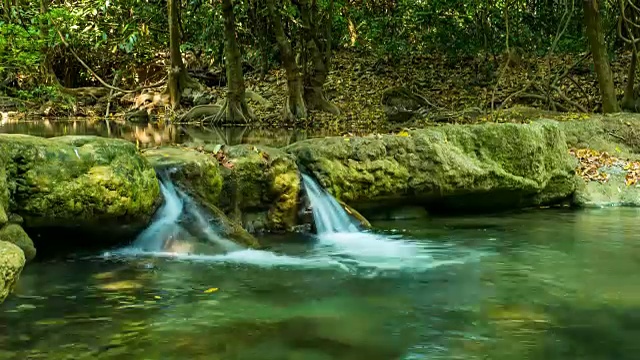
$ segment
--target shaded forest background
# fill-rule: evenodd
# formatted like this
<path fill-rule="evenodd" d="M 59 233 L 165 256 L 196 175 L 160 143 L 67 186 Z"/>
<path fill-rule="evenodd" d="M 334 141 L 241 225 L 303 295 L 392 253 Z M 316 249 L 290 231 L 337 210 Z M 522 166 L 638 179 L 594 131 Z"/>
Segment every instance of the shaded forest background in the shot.
<path fill-rule="evenodd" d="M 49 0 L 1 0 L 0 21 L 0 107 L 36 109 L 55 115 L 83 114 L 104 115 L 104 105 L 109 111 L 165 113 L 183 120 L 203 120 L 216 123 L 321 124 L 340 123 L 360 128 L 386 121 L 462 121 L 484 119 L 494 110 L 521 104 L 563 112 L 608 112 L 640 109 L 635 81 L 640 6 L 630 0 L 599 1 L 551 0 L 373 0 L 85 0 L 71 1 Z M 87 110 L 98 103 L 99 109 Z"/>

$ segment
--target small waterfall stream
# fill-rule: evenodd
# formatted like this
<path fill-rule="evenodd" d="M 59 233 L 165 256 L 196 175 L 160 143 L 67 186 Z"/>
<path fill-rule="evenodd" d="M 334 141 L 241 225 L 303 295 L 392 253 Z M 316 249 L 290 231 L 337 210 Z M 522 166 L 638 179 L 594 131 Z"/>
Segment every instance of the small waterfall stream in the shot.
<path fill-rule="evenodd" d="M 202 210 L 189 195 L 176 188 L 166 173 L 160 173 L 160 186 L 164 201 L 161 207 L 157 212 L 153 221 L 137 238 L 132 245 L 133 248 L 148 252 L 191 252 L 198 238 L 207 240 L 209 244 L 214 245 L 224 252 L 240 250 L 242 247 L 220 236 L 210 224 Z"/>
<path fill-rule="evenodd" d="M 408 240 L 381 235 L 366 231 L 361 231 L 356 220 L 349 215 L 335 199 L 310 176 L 302 173 L 303 183 L 310 201 L 317 232 L 316 253 L 335 259 L 340 259 L 343 264 L 380 269 L 397 269 L 406 267 L 421 268 L 433 263 L 433 258 L 429 249 L 423 244 Z"/>
<path fill-rule="evenodd" d="M 151 225 L 140 234 L 132 246 L 116 252 L 107 252 L 105 256 L 113 255 L 167 257 L 196 261 L 242 263 L 263 266 L 328 267 L 338 267 L 348 271 L 373 271 L 373 275 L 381 270 L 424 270 L 458 261 L 436 261 L 432 255 L 438 249 L 425 242 L 404 239 L 400 236 L 389 236 L 361 230 L 358 222 L 347 213 L 338 202 L 309 175 L 302 174 L 303 183 L 310 201 L 317 231 L 316 240 L 310 253 L 304 256 L 291 256 L 263 250 L 246 249 L 221 236 L 210 224 L 207 215 L 195 201 L 185 193 L 175 187 L 167 174 L 160 174 L 161 189 L 164 200 L 162 207 L 158 210 Z M 203 251 L 198 251 L 197 246 L 203 244 L 205 239 L 207 245 L 215 245 L 213 252 L 210 246 Z"/>
<path fill-rule="evenodd" d="M 132 247 L 138 248 L 144 251 L 164 251 L 167 238 L 173 237 L 182 230 L 178 223 L 178 221 L 183 211 L 184 204 L 181 198 L 179 197 L 174 185 L 170 180 L 166 174 L 162 173 L 160 176 L 160 188 L 164 201 L 160 208 L 156 213 L 152 222 L 143 232 L 139 234 Z"/>
<path fill-rule="evenodd" d="M 310 176 L 306 174 L 302 174 L 303 182 L 312 207 L 312 211 L 318 235 L 333 233 L 355 233 L 360 231 L 354 219 L 352 219 L 337 201 Z"/>

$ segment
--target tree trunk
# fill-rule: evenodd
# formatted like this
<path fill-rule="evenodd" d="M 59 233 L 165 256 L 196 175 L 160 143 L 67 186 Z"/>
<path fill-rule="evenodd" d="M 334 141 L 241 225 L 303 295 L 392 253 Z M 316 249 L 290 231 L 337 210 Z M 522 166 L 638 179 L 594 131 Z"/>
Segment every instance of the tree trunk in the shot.
<path fill-rule="evenodd" d="M 631 62 L 629 68 L 627 83 L 625 89 L 623 98 L 621 104 L 621 109 L 629 111 L 637 111 L 635 107 L 635 89 L 634 91 L 635 83 L 635 79 L 637 64 L 637 52 L 634 50 L 632 50 L 632 55 Z"/>
<path fill-rule="evenodd" d="M 323 88 L 328 75 L 328 63 L 330 59 L 326 52 L 323 53 L 320 47 L 322 46 L 318 38 L 317 32 L 312 25 L 312 9 L 306 0 L 297 0 L 296 3 L 300 11 L 305 40 L 305 44 L 313 64 L 311 70 L 305 74 L 304 84 L 306 89 L 304 95 L 307 108 L 313 110 L 319 110 L 331 113 L 335 115 L 340 115 L 340 109 L 326 99 Z"/>
<path fill-rule="evenodd" d="M 612 74 L 609 63 L 607 51 L 600 15 L 598 0 L 583 0 L 586 30 L 590 45 L 601 94 L 602 100 L 602 109 L 604 113 L 618 112 L 619 109 L 616 97 Z"/>
<path fill-rule="evenodd" d="M 241 55 L 239 47 L 236 38 L 235 19 L 231 0 L 222 0 L 222 8 L 224 20 L 225 52 L 226 59 L 227 89 L 227 97 L 220 112 L 213 118 L 214 122 L 247 123 L 253 119 L 253 115 L 246 102 L 245 87 L 242 70 Z"/>
<path fill-rule="evenodd" d="M 304 91 L 300 70 L 296 62 L 294 54 L 290 42 L 285 34 L 279 14 L 275 12 L 274 0 L 268 0 L 267 5 L 272 24 L 284 67 L 286 72 L 287 79 L 288 95 L 287 101 L 283 112 L 285 120 L 292 120 L 303 119 L 307 117 L 307 111 L 303 97 Z"/>
<path fill-rule="evenodd" d="M 166 92 L 169 94 L 170 104 L 173 109 L 179 107 L 181 96 L 184 89 L 191 87 L 198 87 L 197 83 L 189 77 L 181 57 L 180 46 L 181 42 L 180 37 L 179 0 L 168 0 L 168 11 L 169 33 L 170 60 L 171 64 L 168 76 L 168 80 Z"/>
<path fill-rule="evenodd" d="M 54 72 L 52 62 L 52 54 L 47 43 L 48 43 L 49 39 L 49 30 L 48 26 L 42 18 L 40 26 L 41 37 L 43 41 L 42 54 L 43 54 L 42 73 L 45 85 L 61 86 Z M 49 0 L 40 0 L 40 14 L 43 15 L 47 13 L 49 9 Z"/>

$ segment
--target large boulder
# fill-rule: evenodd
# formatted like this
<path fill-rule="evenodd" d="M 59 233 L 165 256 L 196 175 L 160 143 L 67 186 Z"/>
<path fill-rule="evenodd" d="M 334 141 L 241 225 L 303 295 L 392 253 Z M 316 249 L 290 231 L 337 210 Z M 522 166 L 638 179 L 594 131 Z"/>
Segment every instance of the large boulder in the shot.
<path fill-rule="evenodd" d="M 301 183 L 295 159 L 289 155 L 280 150 L 263 146 L 241 145 L 226 147 L 215 145 L 208 145 L 194 148 L 167 147 L 145 151 L 144 155 L 158 169 L 166 169 L 171 172 L 171 178 L 181 187 L 209 206 L 219 207 L 231 220 L 241 224 L 250 231 L 290 231 L 298 222 L 299 195 Z"/>
<path fill-rule="evenodd" d="M 231 218 L 241 222 L 249 231 L 290 231 L 298 222 L 299 195 L 301 187 L 301 180 L 295 159 L 281 150 L 264 146 L 239 145 L 226 148 L 226 153 L 230 166 L 222 168 L 223 179 L 223 195 L 220 199 L 220 206 Z"/>
<path fill-rule="evenodd" d="M 12 292 L 18 280 L 20 274 L 25 264 L 25 258 L 22 250 L 17 246 L 8 242 L 0 241 L 0 303 L 4 301 L 8 295 Z"/>
<path fill-rule="evenodd" d="M 253 248 L 260 247 L 257 239 L 247 232 L 242 226 L 228 218 L 224 212 L 217 207 L 220 203 L 223 178 L 220 163 L 213 154 L 208 152 L 203 149 L 199 150 L 195 149 L 178 147 L 164 147 L 145 151 L 143 154 L 158 171 L 169 177 L 184 191 L 194 198 L 208 212 L 214 217 L 213 224 L 222 236 L 242 245 Z"/>
<path fill-rule="evenodd" d="M 16 224 L 9 224 L 0 229 L 0 243 L 1 241 L 12 243 L 19 247 L 23 251 L 26 261 L 28 262 L 34 259 L 36 255 L 36 250 L 32 241 L 30 238 L 20 225 Z"/>
<path fill-rule="evenodd" d="M 123 140 L 101 138 L 90 136 L 69 136 L 47 139 L 24 135 L 0 134 L 0 157 L 6 170 L 4 174 L 0 174 L 0 201 L 9 212 L 18 214 L 24 219 L 24 228 L 31 229 L 70 228 L 87 230 L 91 233 L 96 234 L 117 229 L 135 233 L 148 222 L 158 203 L 159 197 L 159 186 L 154 170 L 138 152 L 135 145 Z"/>
<path fill-rule="evenodd" d="M 144 151 L 143 154 L 154 168 L 161 172 L 166 172 L 171 174 L 171 179 L 177 183 L 180 187 L 187 190 L 191 195 L 195 195 L 214 205 L 218 205 L 223 181 L 218 160 L 210 153 L 189 148 L 177 147 L 161 147 L 163 148 L 152 149 Z"/>
<path fill-rule="evenodd" d="M 465 126 L 449 125 L 389 135 L 349 138 L 338 137 L 304 140 L 285 149 L 298 159 L 299 165 L 314 175 L 327 190 L 339 199 L 357 208 L 365 208 L 371 205 L 382 206 L 420 204 L 432 211 L 488 211 L 551 204 L 565 200 L 573 194 L 577 183 L 574 171 L 575 162 L 569 155 L 564 135 L 555 121 L 542 121 L 531 124 L 489 124 Z"/>

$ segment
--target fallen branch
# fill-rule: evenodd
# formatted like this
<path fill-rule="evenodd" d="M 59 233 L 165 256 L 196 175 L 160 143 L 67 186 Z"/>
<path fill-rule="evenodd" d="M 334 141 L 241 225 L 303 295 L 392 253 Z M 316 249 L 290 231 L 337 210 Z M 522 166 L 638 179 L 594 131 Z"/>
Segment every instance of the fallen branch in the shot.
<path fill-rule="evenodd" d="M 112 88 L 109 93 L 108 100 L 105 115 L 105 122 L 107 127 L 107 131 L 109 138 L 111 135 L 111 131 L 109 122 L 110 108 L 114 90 Z M 119 76 L 119 73 L 116 73 L 113 80 L 113 85 L 111 86 L 116 87 Z"/>
<path fill-rule="evenodd" d="M 547 97 L 538 94 L 524 93 L 520 95 L 519 94 L 519 98 L 526 98 L 544 101 L 545 102 L 548 100 Z M 569 109 L 568 109 L 564 106 L 552 100 L 550 100 L 550 104 L 555 108 L 560 108 L 562 112 L 563 111 L 565 112 L 569 112 Z"/>
<path fill-rule="evenodd" d="M 572 100 L 557 87 L 554 86 L 553 88 L 559 95 L 564 101 L 580 110 L 580 111 L 584 113 L 588 113 L 587 108 L 586 110 L 583 106 L 576 102 Z"/>
<path fill-rule="evenodd" d="M 609 133 L 608 131 L 608 135 L 609 135 L 625 142 L 627 142 L 627 139 L 619 135 L 614 133 L 615 132 L 610 131 Z"/>

